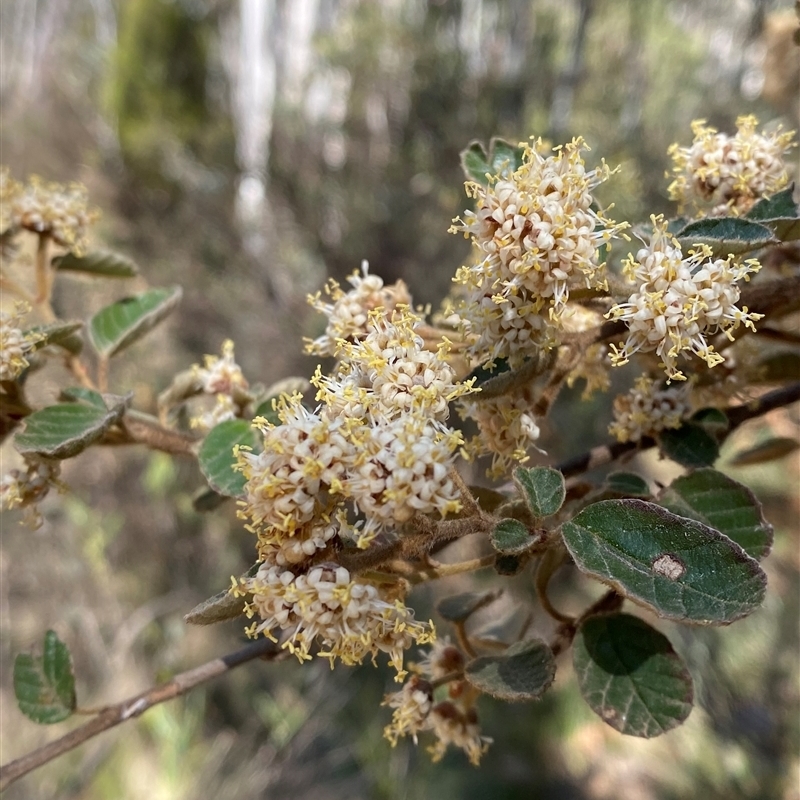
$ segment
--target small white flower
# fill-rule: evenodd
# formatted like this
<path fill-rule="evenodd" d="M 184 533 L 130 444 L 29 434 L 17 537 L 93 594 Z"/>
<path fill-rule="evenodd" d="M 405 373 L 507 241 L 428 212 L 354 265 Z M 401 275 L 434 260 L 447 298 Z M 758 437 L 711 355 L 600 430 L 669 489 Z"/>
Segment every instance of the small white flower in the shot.
<path fill-rule="evenodd" d="M 655 381 L 647 376 L 641 376 L 637 380 L 634 388 L 628 394 L 616 396 L 613 407 L 614 421 L 609 427 L 609 432 L 622 442 L 631 441 L 636 442 L 646 436 L 651 436 L 662 430 L 678 428 L 691 411 L 691 405 L 689 397 L 690 382 L 677 387 L 668 387 L 660 390 Z"/>

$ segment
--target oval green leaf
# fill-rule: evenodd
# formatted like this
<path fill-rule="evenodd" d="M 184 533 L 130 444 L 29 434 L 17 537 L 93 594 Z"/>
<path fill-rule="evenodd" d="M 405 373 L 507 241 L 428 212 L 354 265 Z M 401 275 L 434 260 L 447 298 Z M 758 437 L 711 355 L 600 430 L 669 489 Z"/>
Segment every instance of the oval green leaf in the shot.
<path fill-rule="evenodd" d="M 18 705 L 23 714 L 38 724 L 52 724 L 62 721 L 72 715 L 76 706 L 75 684 L 70 654 L 66 645 L 59 640 L 55 632 L 49 630 L 45 635 L 42 655 L 20 654 L 15 659 L 13 675 L 14 690 Z"/>
<path fill-rule="evenodd" d="M 80 402 L 106 411 L 106 404 L 103 399 L 103 397 L 99 392 L 83 387 L 68 387 L 61 390 L 59 399 L 70 402 Z"/>
<path fill-rule="evenodd" d="M 527 527 L 521 522 L 514 519 L 508 518 L 500 521 L 495 527 L 490 536 L 492 545 L 499 553 L 508 554 L 518 554 L 525 551 L 537 541 L 530 533 Z"/>
<path fill-rule="evenodd" d="M 232 451 L 237 444 L 255 449 L 257 444 L 256 433 L 249 421 L 238 419 L 225 421 L 215 426 L 204 439 L 198 453 L 199 465 L 210 486 L 220 494 L 231 497 L 243 497 L 246 480 L 243 474 L 233 469 L 238 462 Z"/>
<path fill-rule="evenodd" d="M 634 473 L 620 471 L 612 473 L 606 478 L 606 490 L 612 493 L 628 497 L 650 497 L 650 490 L 648 484 L 642 477 Z"/>
<path fill-rule="evenodd" d="M 496 137 L 490 141 L 491 155 L 491 174 L 501 177 L 507 178 L 517 170 L 523 163 L 524 148 L 513 144 L 500 138 Z"/>
<path fill-rule="evenodd" d="M 444 598 L 437 603 L 436 609 L 440 616 L 447 621 L 456 622 L 463 622 L 480 609 L 497 599 L 502 591 L 495 590 L 493 591 L 463 593 Z"/>
<path fill-rule="evenodd" d="M 715 625 L 728 624 L 753 612 L 764 599 L 766 576 L 755 561 L 740 546 L 718 531 L 699 522 L 676 515 L 658 505 L 637 499 L 611 499 L 589 505 L 562 527 L 563 539 L 578 568 L 615 588 L 619 593 L 652 610 L 660 616 L 680 621 Z"/>
<path fill-rule="evenodd" d="M 690 673 L 665 636 L 637 617 L 625 614 L 589 616 L 580 626 L 573 644 L 573 664 L 582 696 L 595 713 L 609 725 L 623 734 L 647 738 L 658 736 L 682 724 L 690 713 L 693 705 L 693 686 Z"/>
<path fill-rule="evenodd" d="M 537 700 L 552 683 L 555 676 L 556 664 L 552 651 L 546 643 L 537 639 L 514 643 L 503 655 L 491 656 L 481 656 L 470 661 L 465 667 L 465 678 L 476 689 L 499 699 L 511 702 Z"/>
<path fill-rule="evenodd" d="M 785 189 L 769 197 L 761 199 L 744 215 L 745 219 L 759 222 L 773 220 L 779 218 L 796 218 L 800 216 L 800 209 L 793 199 L 794 185 L 793 183 Z"/>
<path fill-rule="evenodd" d="M 772 546 L 773 529 L 763 518 L 760 503 L 750 489 L 718 471 L 708 468 L 699 470 L 678 478 L 662 492 L 658 502 L 675 514 L 693 519 L 719 531 L 735 542 L 751 557 L 759 560 L 768 554 Z"/>
<path fill-rule="evenodd" d="M 65 459 L 75 456 L 100 438 L 109 428 L 120 420 L 125 410 L 124 400 L 110 409 L 82 402 L 62 403 L 44 408 L 26 417 L 24 430 L 16 435 L 14 441 L 15 448 L 24 455 L 36 455 L 56 459 Z"/>
<path fill-rule="evenodd" d="M 724 258 L 730 255 L 741 255 L 777 242 L 771 229 L 762 224 L 737 217 L 726 217 L 722 218 L 709 218 L 690 223 L 676 235 L 684 253 L 699 244 L 706 244 L 712 249 L 714 257 Z"/>
<path fill-rule="evenodd" d="M 684 422 L 679 428 L 662 430 L 657 437 L 663 455 L 683 466 L 689 468 L 712 466 L 719 456 L 719 446 L 717 440 L 702 425 L 692 422 Z"/>
<path fill-rule="evenodd" d="M 35 350 L 51 345 L 59 346 L 75 354 L 79 352 L 83 344 L 82 340 L 77 334 L 83 327 L 83 321 L 68 321 L 64 322 L 57 322 L 32 328 L 25 332 L 41 336 L 34 344 Z"/>
<path fill-rule="evenodd" d="M 141 294 L 120 300 L 102 309 L 93 316 L 89 322 L 89 332 L 92 343 L 97 351 L 104 357 L 110 357 L 137 341 L 171 313 L 181 299 L 182 291 L 180 287 L 152 289 Z"/>
<path fill-rule="evenodd" d="M 562 473 L 557 470 L 547 467 L 537 467 L 529 469 L 518 467 L 513 474 L 513 479 L 534 516 L 541 518 L 553 515 L 561 508 L 566 495 L 565 482 Z"/>
<path fill-rule="evenodd" d="M 78 256 L 71 252 L 53 259 L 52 263 L 54 268 L 62 272 L 76 272 L 103 277 L 122 278 L 130 278 L 138 275 L 138 269 L 135 263 L 128 258 L 116 253 L 105 251 L 94 251 L 82 256 Z"/>
<path fill-rule="evenodd" d="M 493 171 L 488 159 L 484 146 L 478 141 L 473 141 L 461 154 L 461 164 L 467 178 L 486 187 L 489 182 L 487 176 L 492 174 Z"/>

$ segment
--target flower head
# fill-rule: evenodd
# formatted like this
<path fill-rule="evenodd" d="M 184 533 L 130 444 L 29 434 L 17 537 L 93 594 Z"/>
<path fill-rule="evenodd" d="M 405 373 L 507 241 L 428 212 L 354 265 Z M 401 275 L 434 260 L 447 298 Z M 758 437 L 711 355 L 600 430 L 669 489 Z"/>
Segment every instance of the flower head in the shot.
<path fill-rule="evenodd" d="M 387 316 L 398 305 L 411 303 L 411 297 L 403 280 L 386 287 L 380 276 L 368 274 L 368 263 L 363 261 L 361 275 L 356 271 L 347 279 L 353 288 L 345 293 L 336 281 L 331 280 L 326 287 L 326 292 L 333 302 L 329 303 L 323 302 L 319 293 L 308 298 L 311 305 L 329 318 L 325 334 L 312 341 L 307 341 L 306 352 L 319 355 L 335 355 L 338 340 L 356 340 L 367 333 L 367 324 L 370 313 L 380 308 Z"/>
<path fill-rule="evenodd" d="M 761 269 L 754 259 L 738 265 L 732 259 L 714 259 L 709 246 L 697 245 L 685 257 L 678 241 L 668 234 L 664 218 L 653 216 L 655 229 L 649 245 L 627 260 L 625 270 L 628 277 L 634 281 L 635 287 L 627 302 L 615 305 L 607 316 L 625 321 L 629 329 L 627 340 L 619 345 L 611 345 L 613 365 L 626 364 L 633 353 L 655 351 L 660 358 L 669 380 L 684 380 L 685 376 L 678 367 L 678 359 L 683 351 L 692 351 L 712 367 L 724 360 L 707 339 L 720 331 L 732 339 L 732 332 L 742 324 L 755 330 L 754 322 L 763 316 L 736 306 L 741 292 L 736 283 Z"/>
<path fill-rule="evenodd" d="M 19 325 L 21 319 L 30 311 L 30 307 L 22 302 L 17 302 L 13 313 L 0 312 L 0 381 L 13 381 L 30 365 L 27 356 L 44 337 L 40 334 L 29 332 L 24 334 Z"/>
<path fill-rule="evenodd" d="M 434 706 L 428 716 L 429 724 L 437 739 L 436 743 L 429 748 L 434 763 L 440 761 L 451 744 L 465 752 L 471 764 L 478 766 L 482 756 L 487 750 L 493 739 L 481 735 L 477 713 L 474 708 L 463 710 L 451 701 L 443 701 Z"/>
<path fill-rule="evenodd" d="M 426 728 L 430 711 L 433 706 L 433 690 L 431 684 L 417 676 L 412 676 L 404 685 L 400 691 L 388 695 L 384 700 L 383 705 L 387 705 L 393 708 L 392 722 L 384 728 L 384 735 L 394 748 L 402 736 L 412 735 L 414 743 L 418 742 L 418 733 Z"/>
<path fill-rule="evenodd" d="M 222 344 L 222 357 L 205 355 L 203 368 L 197 365 L 193 368 L 194 374 L 206 394 L 218 395 L 223 394 L 235 398 L 239 392 L 248 389 L 248 383 L 244 376 L 240 366 L 236 362 L 234 356 L 234 344 L 232 340 L 227 340 Z"/>
<path fill-rule="evenodd" d="M 678 428 L 691 411 L 691 404 L 689 398 L 690 382 L 677 387 L 659 388 L 657 382 L 645 375 L 638 378 L 634 387 L 628 394 L 616 396 L 613 406 L 614 421 L 609 427 L 609 432 L 621 442 L 631 441 L 636 442 L 646 436 L 651 436 L 662 430 Z"/>
<path fill-rule="evenodd" d="M 249 616 L 258 615 L 262 620 L 251 627 L 251 635 L 263 634 L 272 637 L 275 630 L 287 630 L 288 636 L 282 644 L 301 661 L 310 660 L 312 646 L 316 643 L 321 647 L 317 654 L 333 663 L 337 659 L 348 665 L 360 664 L 368 655 L 373 658 L 381 651 L 390 655 L 390 663 L 397 671 L 399 681 L 406 673 L 403 667 L 404 651 L 414 644 L 422 644 L 432 641 L 435 635 L 432 625 L 416 622 L 412 611 L 398 599 L 391 602 L 383 597 L 378 587 L 352 577 L 346 568 L 335 565 L 313 567 L 306 575 L 264 563 L 253 578 L 239 580 L 236 591 L 253 593 L 253 601 L 247 608 Z"/>
<path fill-rule="evenodd" d="M 37 504 L 46 497 L 52 487 L 62 490 L 64 485 L 58 480 L 61 462 L 37 457 L 26 457 L 27 470 L 23 473 L 19 470 L 13 470 L 0 478 L 0 510 L 5 511 L 20 507 L 26 510 L 22 521 L 31 529 L 38 529 L 43 524 L 43 518 Z"/>
<path fill-rule="evenodd" d="M 11 225 L 16 228 L 22 228 L 41 235 L 47 235 L 57 244 L 79 253 L 85 250 L 88 229 L 99 216 L 98 210 L 89 208 L 86 188 L 79 184 L 74 183 L 66 186 L 55 183 L 46 183 L 34 175 L 22 190 L 11 193 L 8 212 Z"/>
<path fill-rule="evenodd" d="M 512 465 L 525 463 L 529 459 L 528 451 L 540 437 L 540 429 L 531 410 L 531 400 L 527 389 L 496 397 L 485 399 L 476 399 L 462 402 L 461 411 L 464 416 L 475 420 L 481 434 L 471 439 L 465 451 L 472 457 L 488 454 L 492 454 L 492 463 L 487 475 L 499 479 Z"/>
<path fill-rule="evenodd" d="M 517 355 L 518 351 L 547 339 L 547 332 L 564 311 L 571 289 L 604 285 L 603 268 L 597 249 L 624 229 L 593 209 L 592 190 L 612 174 L 606 165 L 587 171 L 582 155 L 587 146 L 579 137 L 546 157 L 539 152 L 539 144 L 524 147 L 523 163 L 515 172 L 500 172 L 486 187 L 470 182 L 468 192 L 477 199 L 477 210 L 464 212 L 464 219 L 456 219 L 451 229 L 471 238 L 478 254 L 475 265 L 461 268 L 454 279 L 468 288 L 469 297 L 457 309 L 467 333 L 474 338 L 473 355 L 480 360 Z"/>
<path fill-rule="evenodd" d="M 784 189 L 790 177 L 782 158 L 791 146 L 793 132 L 782 132 L 780 127 L 772 133 L 757 133 L 758 120 L 751 115 L 737 118 L 737 134 L 730 136 L 706 125 L 704 120 L 697 120 L 692 123 L 694 142 L 689 148 L 673 144 L 668 151 L 674 162 L 673 171 L 674 178 L 669 187 L 670 197 L 682 206 L 690 205 L 700 212 L 715 216 L 744 213 L 760 198 Z"/>

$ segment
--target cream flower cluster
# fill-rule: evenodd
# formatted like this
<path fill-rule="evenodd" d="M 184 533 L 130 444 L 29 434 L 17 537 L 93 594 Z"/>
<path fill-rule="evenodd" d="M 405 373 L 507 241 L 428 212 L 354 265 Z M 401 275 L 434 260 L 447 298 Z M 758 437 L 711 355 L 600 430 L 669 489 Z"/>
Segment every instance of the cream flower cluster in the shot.
<path fill-rule="evenodd" d="M 530 398 L 527 391 L 518 391 L 495 398 L 462 401 L 461 410 L 463 414 L 475 420 L 479 429 L 479 435 L 470 440 L 465 449 L 470 458 L 488 454 L 492 454 L 492 463 L 486 474 L 493 478 L 501 478 L 513 465 L 525 463 L 529 459 L 528 450 L 534 446 L 540 435 L 540 430 L 535 418 L 530 409 Z"/>
<path fill-rule="evenodd" d="M 415 642 L 429 641 L 432 628 L 414 621 L 413 614 L 397 597 L 389 597 L 390 588 L 376 587 L 353 576 L 344 568 L 312 566 L 322 551 L 335 552 L 343 539 L 354 540 L 359 547 L 368 547 L 377 534 L 397 535 L 397 527 L 418 513 L 445 515 L 460 509 L 458 492 L 450 471 L 463 438 L 446 424 L 449 401 L 471 391 L 470 385 L 461 385 L 445 359 L 448 346 L 444 341 L 437 352 L 428 351 L 415 331 L 421 320 L 402 304 L 388 314 L 380 307 L 369 312 L 359 337 L 337 339 L 338 367 L 327 377 L 318 369 L 312 381 L 320 404 L 314 411 L 303 406 L 301 395 L 282 396 L 274 405 L 280 425 L 261 418 L 254 421 L 264 437 L 262 453 L 238 450 L 239 466 L 246 479 L 241 515 L 258 535 L 262 565 L 257 576 L 247 582 L 246 591 L 253 594 L 252 608 L 263 620 L 251 630 L 268 633 L 278 628 L 291 632 L 284 645 L 305 660 L 315 638 L 323 649 L 319 654 L 351 664 L 379 651 L 390 653 L 391 662 L 401 672 L 403 651 Z"/>
<path fill-rule="evenodd" d="M 401 690 L 386 697 L 383 704 L 394 709 L 391 722 L 384 730 L 384 735 L 394 747 L 402 736 L 411 736 L 416 745 L 418 741 L 418 734 L 423 731 L 431 731 L 437 741 L 428 749 L 434 762 L 441 760 L 450 744 L 463 750 L 473 765 L 478 765 L 481 757 L 487 750 L 492 740 L 481 735 L 479 723 L 474 704 L 477 694 L 462 681 L 454 679 L 448 683 L 449 698 L 439 702 L 434 701 L 434 681 L 463 670 L 464 658 L 460 651 L 445 640 L 435 642 L 427 659 L 420 664 L 412 667 L 417 673 L 408 680 Z"/>
<path fill-rule="evenodd" d="M 665 429 L 678 428 L 691 411 L 692 407 L 689 396 L 690 382 L 677 387 L 659 388 L 655 380 L 643 374 L 638 378 L 633 389 L 625 395 L 620 395 L 615 398 L 613 406 L 614 421 L 609 427 L 609 432 L 621 442 L 637 442 L 646 436 L 651 436 Z"/>
<path fill-rule="evenodd" d="M 34 175 L 25 186 L 18 184 L 6 175 L 2 192 L 8 224 L 15 228 L 22 228 L 41 235 L 48 235 L 56 244 L 79 253 L 85 249 L 89 228 L 100 214 L 97 210 L 89 208 L 87 190 L 80 184 L 61 185 L 56 183 L 46 183 Z"/>
<path fill-rule="evenodd" d="M 27 356 L 43 338 L 41 335 L 29 332 L 24 334 L 19 325 L 23 317 L 30 311 L 30 307 L 21 301 L 15 305 L 14 313 L 0 312 L 0 381 L 13 381 L 30 365 Z"/>
<path fill-rule="evenodd" d="M 248 383 L 240 367 L 235 361 L 233 340 L 226 340 L 222 346 L 222 357 L 206 355 L 204 359 L 204 366 L 194 365 L 192 372 L 200 391 L 206 394 L 215 396 L 216 400 L 214 407 L 208 411 L 191 419 L 191 426 L 206 432 L 221 422 L 236 418 L 244 405 L 251 399 L 247 393 Z"/>
<path fill-rule="evenodd" d="M 697 244 L 685 257 L 679 243 L 667 231 L 667 224 L 661 216 L 652 218 L 655 229 L 649 245 L 639 250 L 635 257 L 629 257 L 625 264 L 625 273 L 636 285 L 627 302 L 615 305 L 607 316 L 613 319 L 625 321 L 629 329 L 627 340 L 618 346 L 611 344 L 613 365 L 625 364 L 634 352 L 657 352 L 669 380 L 684 380 L 685 376 L 678 367 L 678 359 L 683 351 L 693 352 L 711 367 L 724 361 L 707 339 L 721 331 L 732 340 L 732 332 L 742 324 L 755 330 L 754 322 L 763 316 L 737 306 L 741 291 L 735 283 L 760 270 L 760 264 L 753 259 L 737 265 L 732 259 L 714 259 L 709 247 Z"/>
<path fill-rule="evenodd" d="M 328 303 L 323 301 L 320 293 L 308 297 L 309 302 L 315 309 L 329 317 L 325 333 L 313 341 L 307 341 L 306 349 L 310 354 L 334 356 L 340 339 L 355 340 L 365 335 L 370 312 L 382 307 L 384 313 L 388 314 L 399 305 L 410 305 L 411 297 L 403 280 L 386 287 L 380 276 L 368 274 L 368 262 L 363 261 L 361 276 L 357 271 L 347 278 L 353 288 L 345 293 L 336 280 L 331 279 L 325 288 L 326 293 L 333 302 Z"/>
<path fill-rule="evenodd" d="M 756 131 L 758 120 L 752 115 L 737 118 L 737 134 L 730 136 L 706 125 L 704 119 L 692 122 L 694 141 L 690 147 L 671 146 L 668 152 L 674 161 L 673 171 L 674 179 L 669 188 L 670 197 L 682 206 L 689 205 L 699 212 L 715 216 L 744 213 L 761 197 L 770 195 L 782 189 L 788 184 L 789 176 L 783 157 L 791 146 L 793 132 L 782 132 L 780 128 L 771 133 L 760 133 Z"/>
<path fill-rule="evenodd" d="M 541 142 L 525 147 L 522 165 L 515 172 L 496 175 L 488 187 L 468 182 L 467 192 L 477 200 L 476 212 L 466 211 L 463 219 L 455 219 L 450 232 L 461 232 L 472 240 L 477 252 L 476 265 L 459 269 L 454 280 L 467 288 L 468 296 L 457 310 L 467 334 L 473 338 L 472 355 L 481 362 L 507 356 L 514 365 L 532 346 L 552 344 L 549 334 L 566 307 L 571 289 L 604 285 L 603 268 L 597 250 L 623 229 L 592 208 L 592 190 L 611 175 L 607 165 L 587 171 L 582 155 L 587 145 L 578 137 L 546 158 L 539 151 Z"/>
<path fill-rule="evenodd" d="M 263 633 L 273 639 L 275 630 L 291 630 L 292 634 L 285 645 L 301 662 L 311 659 L 311 649 L 316 642 L 320 647 L 319 656 L 329 659 L 332 665 L 337 658 L 347 665 L 359 664 L 368 656 L 374 657 L 380 652 L 387 652 L 400 680 L 406 674 L 403 668 L 404 651 L 414 643 L 423 644 L 433 640 L 433 627 L 416 621 L 411 610 L 398 600 L 391 602 L 384 600 L 375 586 L 354 580 L 346 568 L 334 564 L 316 566 L 305 574 L 264 563 L 253 578 L 244 578 L 235 583 L 234 590 L 241 594 L 252 593 L 253 599 L 246 607 L 247 616 L 259 615 L 262 621 L 254 623 L 249 632 L 253 636 Z"/>
<path fill-rule="evenodd" d="M 25 514 L 22 521 L 31 529 L 38 529 L 43 524 L 43 518 L 38 508 L 38 504 L 55 485 L 60 491 L 63 487 L 58 478 L 60 471 L 60 461 L 32 457 L 26 459 L 27 468 L 24 473 L 19 470 L 13 470 L 0 478 L 0 510 L 4 511 L 16 508 L 25 508 Z"/>

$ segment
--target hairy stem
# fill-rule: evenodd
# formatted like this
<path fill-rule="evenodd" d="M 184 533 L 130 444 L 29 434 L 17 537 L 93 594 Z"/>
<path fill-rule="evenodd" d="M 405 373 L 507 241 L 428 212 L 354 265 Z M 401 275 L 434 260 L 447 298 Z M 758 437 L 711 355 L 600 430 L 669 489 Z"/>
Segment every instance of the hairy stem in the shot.
<path fill-rule="evenodd" d="M 37 294 L 35 302 L 42 316 L 46 322 L 53 322 L 56 318 L 50 303 L 52 288 L 52 271 L 49 263 L 48 256 L 50 238 L 48 234 L 39 234 L 36 258 L 36 274 Z"/>

